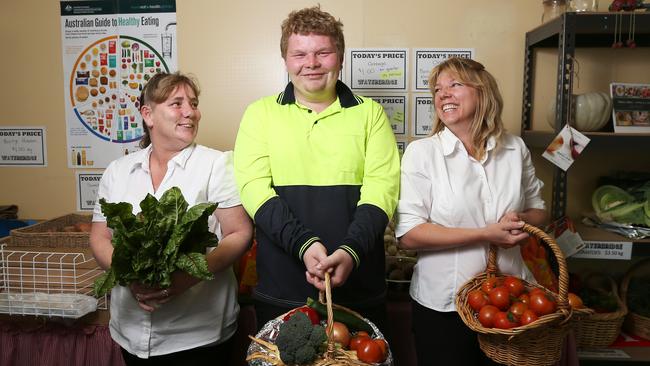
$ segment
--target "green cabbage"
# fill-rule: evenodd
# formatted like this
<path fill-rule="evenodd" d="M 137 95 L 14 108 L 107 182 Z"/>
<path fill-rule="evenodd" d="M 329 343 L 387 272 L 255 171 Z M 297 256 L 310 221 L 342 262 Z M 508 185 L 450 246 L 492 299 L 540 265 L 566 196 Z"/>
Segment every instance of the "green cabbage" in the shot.
<path fill-rule="evenodd" d="M 592 205 L 595 212 L 599 219 L 603 221 L 612 221 L 623 224 L 642 225 L 650 226 L 650 204 L 647 198 L 650 192 L 650 189 L 640 196 L 646 199 L 637 200 L 634 195 L 616 186 L 610 185 L 603 185 L 595 190 L 592 196 Z"/>

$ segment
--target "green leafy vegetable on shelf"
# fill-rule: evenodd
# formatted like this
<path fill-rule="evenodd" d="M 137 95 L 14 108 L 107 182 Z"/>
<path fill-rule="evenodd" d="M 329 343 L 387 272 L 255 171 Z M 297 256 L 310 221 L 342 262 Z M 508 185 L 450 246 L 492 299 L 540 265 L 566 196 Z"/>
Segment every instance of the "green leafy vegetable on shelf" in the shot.
<path fill-rule="evenodd" d="M 592 206 L 598 218 L 604 221 L 611 221 L 623 224 L 642 225 L 650 226 L 650 191 L 650 184 L 646 184 L 639 189 L 638 187 L 634 192 L 629 192 L 613 185 L 604 185 L 597 188 L 592 195 Z"/>
<path fill-rule="evenodd" d="M 111 268 L 94 282 L 94 291 L 97 296 L 104 295 L 117 284 L 124 286 L 137 281 L 150 286 L 169 287 L 171 283 L 171 276 L 174 271 L 181 270 L 201 279 L 212 279 L 213 275 L 208 269 L 205 253 L 206 247 L 217 245 L 217 236 L 208 230 L 208 219 L 218 206 L 214 203 L 200 203 L 188 209 L 188 205 L 178 187 L 173 187 L 163 193 L 159 201 L 149 193 L 140 203 L 141 212 L 136 215 L 132 213 L 133 206 L 127 202 L 109 203 L 100 198 L 101 210 L 107 220 L 107 226 L 113 230 L 112 243 L 114 247 Z"/>

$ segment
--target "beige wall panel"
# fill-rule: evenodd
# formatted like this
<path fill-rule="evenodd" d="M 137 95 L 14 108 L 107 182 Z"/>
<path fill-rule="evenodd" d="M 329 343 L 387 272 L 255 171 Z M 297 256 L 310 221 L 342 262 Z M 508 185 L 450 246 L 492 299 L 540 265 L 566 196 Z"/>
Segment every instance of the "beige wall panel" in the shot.
<path fill-rule="evenodd" d="M 317 4 L 312 1 L 285 0 L 281 1 L 252 0 L 232 1 L 197 0 L 177 0 L 178 69 L 197 75 L 202 89 L 200 108 L 203 114 L 198 142 L 222 150 L 232 149 L 242 113 L 248 104 L 263 96 L 278 92 L 284 87 L 286 76 L 279 49 L 280 23 L 291 10 Z M 76 211 L 74 170 L 67 167 L 59 6 L 59 1 L 25 0 L 6 2 L 0 15 L 0 40 L 3 47 L 0 69 L 4 87 L 0 89 L 0 125 L 43 125 L 47 127 L 48 163 L 47 168 L 0 168 L 0 204 L 18 203 L 22 218 L 49 218 Z M 498 79 L 505 100 L 504 119 L 507 128 L 515 134 L 520 131 L 524 38 L 525 32 L 539 25 L 542 12 L 541 0 L 499 0 L 465 3 L 463 7 L 453 2 L 438 0 L 320 0 L 321 7 L 343 20 L 347 47 L 446 47 L 475 48 L 476 56 Z M 637 74 L 643 69 L 641 59 L 632 66 L 626 65 L 625 71 L 611 65 L 606 72 L 617 78 Z M 582 61 L 581 84 L 590 85 L 588 74 L 605 72 L 598 67 L 599 61 Z M 552 98 L 554 76 L 538 79 L 544 91 L 536 91 L 535 98 Z M 550 187 L 550 168 L 544 159 L 536 159 L 541 175 Z M 554 75 L 556 58 L 552 52 L 548 52 L 543 67 Z M 622 49 L 621 54 L 627 57 L 637 51 Z M 535 117 L 537 123 L 538 108 L 536 104 Z"/>

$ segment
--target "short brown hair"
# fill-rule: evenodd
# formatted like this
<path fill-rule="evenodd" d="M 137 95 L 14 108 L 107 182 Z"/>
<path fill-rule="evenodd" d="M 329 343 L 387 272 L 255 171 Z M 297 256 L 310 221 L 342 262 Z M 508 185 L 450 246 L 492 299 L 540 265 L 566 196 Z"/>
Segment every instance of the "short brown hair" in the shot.
<path fill-rule="evenodd" d="M 434 67 L 428 79 L 429 88 L 435 100 L 435 85 L 440 74 L 445 70 L 450 73 L 465 85 L 476 89 L 478 96 L 478 100 L 473 122 L 470 128 L 472 140 L 476 153 L 475 158 L 481 159 L 485 153 L 487 140 L 491 137 L 495 137 L 497 145 L 504 130 L 502 119 L 503 100 L 495 79 L 485 68 L 481 63 L 467 58 L 451 57 Z M 433 135 L 443 130 L 445 126 L 436 114 L 433 120 Z"/>
<path fill-rule="evenodd" d="M 198 99 L 200 92 L 198 83 L 194 77 L 177 72 L 173 73 L 157 73 L 143 86 L 139 100 L 140 104 L 140 108 L 145 105 L 153 103 L 158 104 L 163 103 L 179 86 L 184 85 L 190 87 Z M 143 120 L 143 135 L 138 146 L 145 148 L 150 145 L 151 141 L 148 128 Z"/>
<path fill-rule="evenodd" d="M 281 54 L 283 58 L 286 58 L 289 37 L 293 34 L 297 34 L 306 35 L 312 33 L 319 35 L 329 36 L 332 40 L 337 50 L 339 61 L 343 62 L 343 58 L 345 51 L 345 44 L 341 21 L 336 19 L 329 13 L 321 10 L 319 5 L 313 7 L 292 11 L 283 22 L 281 27 L 282 31 L 281 42 Z"/>

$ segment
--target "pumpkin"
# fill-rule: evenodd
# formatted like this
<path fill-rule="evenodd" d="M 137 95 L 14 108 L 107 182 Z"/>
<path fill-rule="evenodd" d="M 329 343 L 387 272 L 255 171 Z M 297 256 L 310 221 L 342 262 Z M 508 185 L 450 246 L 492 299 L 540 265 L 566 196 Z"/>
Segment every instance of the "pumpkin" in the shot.
<path fill-rule="evenodd" d="M 608 94 L 603 92 L 590 92 L 585 94 L 573 95 L 573 100 L 575 104 L 574 112 L 575 114 L 573 127 L 581 131 L 598 131 L 606 125 L 610 117 L 612 106 L 612 101 Z M 551 102 L 547 111 L 547 121 L 550 126 L 554 128 L 555 120 L 555 98 Z"/>

